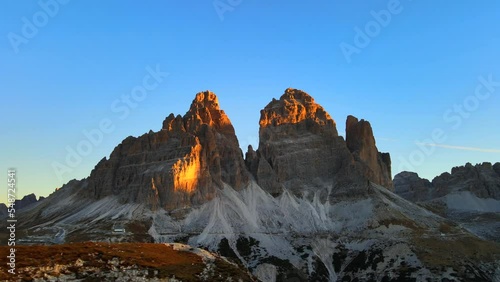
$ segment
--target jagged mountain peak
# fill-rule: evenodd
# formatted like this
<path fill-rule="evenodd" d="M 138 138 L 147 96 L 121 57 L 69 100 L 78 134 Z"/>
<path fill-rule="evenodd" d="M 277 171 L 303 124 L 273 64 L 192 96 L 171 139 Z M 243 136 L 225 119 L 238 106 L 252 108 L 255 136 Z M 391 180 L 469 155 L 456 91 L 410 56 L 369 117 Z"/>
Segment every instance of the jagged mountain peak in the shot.
<path fill-rule="evenodd" d="M 465 165 L 453 167 L 450 172 L 444 172 L 430 181 L 424 178 L 420 178 L 418 174 L 404 171 L 397 174 L 394 178 L 395 184 L 397 181 L 396 193 L 412 201 L 427 201 L 447 196 L 451 194 L 455 194 L 465 192 L 469 192 L 476 197 L 485 199 L 488 198 L 500 200 L 500 163 L 493 164 L 489 162 L 486 162 L 474 165 L 467 163 Z M 422 185 L 425 181 L 426 185 Z"/>
<path fill-rule="evenodd" d="M 215 93 L 207 90 L 207 91 L 197 93 L 191 105 L 189 110 L 184 117 L 184 122 L 186 130 L 196 131 L 204 124 L 214 127 L 218 131 L 223 134 L 232 136 L 235 135 L 235 130 L 229 118 L 219 106 L 218 98 Z"/>
<path fill-rule="evenodd" d="M 87 194 L 98 199 L 115 194 L 124 202 L 145 203 L 153 209 L 162 208 L 169 210 L 184 207 L 196 206 L 212 199 L 217 189 L 223 187 L 223 183 L 227 183 L 235 189 L 240 189 L 248 182 L 248 174 L 245 168 L 243 157 L 234 129 L 228 117 L 219 107 L 217 96 L 208 90 L 197 94 L 185 116 L 170 114 L 163 122 L 162 130 L 158 132 L 152 132 L 136 138 L 128 138 L 115 148 L 109 159 L 101 161 L 92 172 L 89 181 L 89 188 Z"/>
<path fill-rule="evenodd" d="M 312 96 L 301 90 L 289 88 L 287 88 L 279 100 L 273 99 L 261 112 L 261 117 L 259 123 L 261 127 L 276 126 L 287 124 L 297 124 L 305 122 L 314 123 L 323 126 L 327 126 L 336 130 L 334 121 L 321 105 L 317 104 Z"/>
<path fill-rule="evenodd" d="M 235 135 L 235 130 L 229 118 L 220 107 L 217 95 L 209 90 L 197 93 L 191 104 L 189 109 L 184 116 L 171 114 L 164 120 L 162 129 L 175 134 L 178 131 L 196 133 L 200 131 L 203 125 L 207 125 L 215 128 L 220 133 L 227 135 Z"/>
<path fill-rule="evenodd" d="M 500 242 L 500 163 L 493 164 L 486 162 L 474 165 L 467 163 L 463 166 L 453 167 L 450 172 L 445 172 L 430 181 L 415 173 L 404 171 L 397 174 L 394 178 L 395 193 L 408 200 L 435 211 L 445 218 L 458 222 L 463 226 L 480 237 Z"/>
<path fill-rule="evenodd" d="M 214 92 L 208 90 L 197 93 L 191 105 L 191 110 L 196 109 L 206 108 L 216 110 L 220 110 L 220 108 L 217 95 Z"/>
<path fill-rule="evenodd" d="M 303 101 L 305 103 L 313 103 L 315 102 L 313 97 L 307 93 L 301 90 L 292 88 L 287 88 L 284 93 L 280 98 L 280 100 L 286 100 L 286 99 Z"/>
<path fill-rule="evenodd" d="M 19 211 L 32 206 L 46 198 L 40 196 L 37 201 L 37 196 L 33 193 L 26 195 L 21 199 L 16 199 L 14 203 L 6 203 L 10 206 L 12 204 L 15 209 Z M 8 208 L 6 204 L 0 203 L 0 219 L 7 217 L 8 213 Z"/>

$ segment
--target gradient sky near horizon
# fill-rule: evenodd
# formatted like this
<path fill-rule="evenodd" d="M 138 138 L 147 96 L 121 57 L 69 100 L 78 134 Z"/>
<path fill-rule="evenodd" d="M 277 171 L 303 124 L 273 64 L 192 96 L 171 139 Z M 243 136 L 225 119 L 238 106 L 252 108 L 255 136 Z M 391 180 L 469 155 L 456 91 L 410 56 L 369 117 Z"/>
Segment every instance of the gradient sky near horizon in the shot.
<path fill-rule="evenodd" d="M 500 161 L 500 2 L 492 0 L 478 1 L 460 1 L 403 0 L 351 1 L 252 1 L 248 0 L 194 1 L 68 1 L 64 4 L 48 0 L 34 1 L 10 1 L 0 3 L 0 84 L 2 88 L 0 144 L 0 183 L 5 183 L 0 202 L 5 202 L 7 195 L 7 168 L 17 169 L 18 197 L 31 193 L 46 196 L 70 180 L 86 178 L 98 161 L 109 154 L 127 135 L 138 136 L 151 130 L 158 131 L 168 113 L 184 114 L 197 92 L 209 89 L 218 95 L 220 104 L 233 122 L 242 148 L 250 144 L 257 145 L 259 112 L 272 98 L 279 98 L 288 87 L 305 90 L 335 118 L 340 134 L 344 135 L 346 118 L 349 114 L 371 121 L 379 150 L 392 153 L 393 174 L 410 169 L 429 179 L 456 166 L 471 163 Z M 53 167 L 54 161 L 66 165 L 67 146 L 74 149 L 85 138 L 84 131 L 96 130 L 103 119 L 111 120 L 114 128 L 73 168 L 59 180 Z M 113 109 L 113 104 L 141 84 L 149 66 L 170 74 L 126 115 Z M 40 3 L 52 3 L 49 7 L 52 11 L 44 23 L 44 11 Z M 348 60 L 341 48 L 348 45 L 356 49 Z M 26 21 L 35 25 L 36 32 L 25 27 Z"/>

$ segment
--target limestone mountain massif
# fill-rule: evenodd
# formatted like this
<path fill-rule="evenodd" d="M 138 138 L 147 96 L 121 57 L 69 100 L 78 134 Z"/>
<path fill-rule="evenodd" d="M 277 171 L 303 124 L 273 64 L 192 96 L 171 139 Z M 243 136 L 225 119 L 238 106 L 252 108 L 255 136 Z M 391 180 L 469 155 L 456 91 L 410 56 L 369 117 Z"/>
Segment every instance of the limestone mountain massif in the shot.
<path fill-rule="evenodd" d="M 209 91 L 198 93 L 192 103 L 188 112 L 183 116 L 171 114 L 166 118 L 159 132 L 150 132 L 139 137 L 129 137 L 114 149 L 109 158 L 101 160 L 90 175 L 84 195 L 96 199 L 117 194 L 123 202 L 146 203 L 154 209 L 161 208 L 169 210 L 200 205 L 212 199 L 224 182 L 238 191 L 247 184 L 252 175 L 263 189 L 278 197 L 286 188 L 300 197 L 325 185 L 340 187 L 348 183 L 358 183 L 363 186 L 369 181 L 391 188 L 390 155 L 378 153 L 370 124 L 363 120 L 359 121 L 351 115 L 348 119 L 347 136 L 348 142 L 338 135 L 335 122 L 325 110 L 308 94 L 299 90 L 287 89 L 278 101 L 274 99 L 261 111 L 259 148 L 255 151 L 250 147 L 244 160 L 233 126 L 228 117 L 220 107 L 216 95 Z"/>
<path fill-rule="evenodd" d="M 19 213 L 18 233 L 22 242 L 56 244 L 85 241 L 180 243 L 218 253 L 243 266 L 260 281 L 444 281 L 462 276 L 472 281 L 491 281 L 500 279 L 500 245 L 483 240 L 460 225 L 441 216 L 430 206 L 423 206 L 404 199 L 393 192 L 406 191 L 400 195 L 409 199 L 427 188 L 428 182 L 418 180 L 416 175 L 406 174 L 391 181 L 391 162 L 389 154 L 378 151 L 370 122 L 350 116 L 346 118 L 346 139 L 338 134 L 335 121 L 310 95 L 300 90 L 288 88 L 278 99 L 274 99 L 261 110 L 258 148 L 251 147 L 243 154 L 230 119 L 221 108 L 215 94 L 209 91 L 198 93 L 185 115 L 168 115 L 158 132 L 151 131 L 139 137 L 128 137 L 95 166 L 88 178 L 70 181 L 43 201 Z M 464 189 L 479 182 L 467 182 L 476 173 L 482 179 L 493 179 L 500 168 L 495 164 L 486 172 L 467 168 L 435 180 L 446 189 Z M 478 195 L 498 196 L 488 180 L 483 186 L 469 190 Z M 463 182 L 463 188 L 452 188 Z M 426 194 L 418 197 L 425 199 L 430 196 Z"/>
<path fill-rule="evenodd" d="M 335 122 L 325 110 L 308 94 L 302 91 L 288 88 L 279 100 L 273 99 L 261 112 L 259 136 L 260 140 L 258 150 L 254 152 L 253 147 L 249 148 L 246 159 L 247 166 L 261 187 L 265 189 L 274 195 L 280 195 L 285 188 L 297 195 L 302 196 L 326 185 L 331 186 L 334 194 L 342 187 L 353 185 L 366 186 L 367 181 L 372 181 L 388 188 L 392 187 L 390 171 L 390 155 L 385 155 L 388 162 L 388 166 L 377 161 L 373 162 L 369 154 L 373 153 L 377 159 L 379 155 L 370 125 L 364 121 L 362 130 L 364 135 L 358 135 L 349 124 L 347 134 L 351 141 L 352 149 L 338 133 Z M 360 156 L 360 152 L 368 154 Z"/>
<path fill-rule="evenodd" d="M 85 195 L 98 199 L 112 195 L 118 195 L 122 202 L 145 203 L 154 209 L 163 208 L 170 210 L 180 208 L 200 205 L 212 199 L 215 195 L 216 189 L 222 188 L 224 182 L 236 189 L 240 189 L 249 181 L 249 174 L 245 167 L 241 150 L 232 125 L 224 111 L 220 109 L 216 95 L 209 91 L 198 93 L 193 101 L 189 110 L 184 116 L 171 114 L 164 120 L 162 128 L 159 132 L 150 132 L 139 137 L 129 137 L 116 147 L 108 159 L 103 159 L 95 168 L 88 179 L 88 188 L 84 191 Z"/>

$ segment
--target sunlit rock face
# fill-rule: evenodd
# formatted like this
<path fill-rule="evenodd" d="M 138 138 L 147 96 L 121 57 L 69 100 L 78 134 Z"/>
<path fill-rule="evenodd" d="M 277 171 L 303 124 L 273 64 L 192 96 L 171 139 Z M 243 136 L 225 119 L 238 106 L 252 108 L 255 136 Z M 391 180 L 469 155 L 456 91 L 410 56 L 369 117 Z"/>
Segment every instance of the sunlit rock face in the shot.
<path fill-rule="evenodd" d="M 220 109 L 216 95 L 211 92 L 207 91 L 198 93 L 193 101 L 189 110 L 184 116 L 170 114 L 165 120 L 161 132 L 150 132 L 137 138 L 129 137 L 115 148 L 109 159 L 104 159 L 96 166 L 88 180 L 89 184 L 86 193 L 95 198 L 100 198 L 110 195 L 119 195 L 124 202 L 136 202 L 147 203 L 154 209 L 162 207 L 168 210 L 202 204 L 215 196 L 216 189 L 223 186 L 223 182 L 238 190 L 244 187 L 249 179 L 249 175 L 245 167 L 243 158 L 234 129 L 227 115 Z"/>
<path fill-rule="evenodd" d="M 198 183 L 198 179 L 201 175 L 201 164 L 200 155 L 202 147 L 199 143 L 192 147 L 190 154 L 179 160 L 172 166 L 172 173 L 174 180 L 174 191 L 183 191 L 187 193 L 193 193 L 197 187 Z"/>
<path fill-rule="evenodd" d="M 325 110 L 308 94 L 300 90 L 288 88 L 279 100 L 273 99 L 261 112 L 261 117 L 259 122 L 261 129 L 261 133 L 265 133 L 267 127 L 277 127 L 282 125 L 286 127 L 288 125 L 294 125 L 289 127 L 295 130 L 307 130 L 316 133 L 320 133 L 325 132 L 333 137 L 338 136 L 335 122 Z"/>
<path fill-rule="evenodd" d="M 273 195 L 279 195 L 286 189 L 298 196 L 306 196 L 326 187 L 331 187 L 335 193 L 338 187 L 346 188 L 352 186 L 361 187 L 366 186 L 369 180 L 387 187 L 390 187 L 390 157 L 386 157 L 389 161 L 383 177 L 378 161 L 379 154 L 374 144 L 373 134 L 370 126 L 369 136 L 362 135 L 354 136 L 352 140 L 365 138 L 369 140 L 359 140 L 362 159 L 355 150 L 351 152 L 343 138 L 338 135 L 335 122 L 321 105 L 317 104 L 311 96 L 301 90 L 287 89 L 279 100 L 274 99 L 261 111 L 259 148 L 255 153 L 251 147 L 246 157 L 247 166 L 260 185 Z M 371 155 L 375 154 L 374 173 L 371 169 Z"/>

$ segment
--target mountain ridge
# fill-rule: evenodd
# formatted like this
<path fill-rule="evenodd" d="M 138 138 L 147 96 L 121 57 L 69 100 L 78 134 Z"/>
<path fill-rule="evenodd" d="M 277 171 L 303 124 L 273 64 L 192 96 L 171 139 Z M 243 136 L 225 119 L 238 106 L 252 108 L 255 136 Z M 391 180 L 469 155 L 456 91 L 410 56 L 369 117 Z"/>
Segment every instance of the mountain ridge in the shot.
<path fill-rule="evenodd" d="M 164 119 L 160 132 L 151 131 L 138 137 L 127 137 L 113 151 L 108 158 L 102 158 L 85 181 L 89 188 L 82 192 L 82 196 L 98 199 L 111 195 L 118 195 L 123 203 L 146 202 L 152 209 L 165 208 L 169 210 L 200 205 L 212 199 L 219 188 L 225 183 L 237 190 L 247 186 L 251 174 L 264 189 L 277 196 L 288 186 L 297 196 L 311 191 L 304 191 L 304 181 L 314 178 L 322 186 L 322 182 L 334 182 L 334 186 L 341 187 L 350 182 L 365 187 L 369 181 L 391 188 L 390 169 L 390 155 L 378 153 L 370 124 L 360 120 L 363 136 L 348 127 L 349 143 L 338 135 L 335 121 L 310 95 L 300 90 L 287 88 L 279 100 L 273 99 L 261 112 L 259 135 L 259 147 L 254 153 L 252 147 L 243 155 L 233 126 L 229 118 L 220 107 L 218 97 L 211 91 L 198 92 L 184 116 L 171 114 Z M 292 153 L 291 142 L 297 146 L 314 146 L 315 156 L 304 152 L 302 162 L 318 162 L 326 158 L 322 169 L 320 164 L 308 168 L 293 160 L 293 155 L 301 154 L 297 149 Z M 273 142 L 286 139 L 290 136 L 294 137 L 282 145 Z M 355 149 L 350 144 L 357 139 L 369 141 L 358 142 Z M 295 137 L 299 135 L 303 137 L 302 143 Z M 288 160 L 278 156 L 288 154 Z M 373 161 L 370 154 L 376 155 L 377 160 Z M 347 123 L 351 120 L 356 118 L 349 116 Z M 285 152 L 278 147 L 285 146 Z"/>
<path fill-rule="evenodd" d="M 395 193 L 406 199 L 422 206 L 460 224 L 476 235 L 491 240 L 500 241 L 500 163 L 492 164 L 488 162 L 473 165 L 467 162 L 465 165 L 452 168 L 450 172 L 445 172 L 437 176 L 431 181 L 419 177 L 417 173 L 407 172 L 401 172 L 395 176 L 394 181 Z"/>
<path fill-rule="evenodd" d="M 71 181 L 35 207 L 19 214 L 24 243 L 56 243 L 89 241 L 134 242 L 153 241 L 157 243 L 178 242 L 220 253 L 240 263 L 263 281 L 285 281 L 292 278 L 301 281 L 376 280 L 448 279 L 454 277 L 465 277 L 487 281 L 500 278 L 500 246 L 491 241 L 483 241 L 458 225 L 393 193 L 390 184 L 390 156 L 378 152 L 370 123 L 348 116 L 346 123 L 348 141 L 338 134 L 334 120 L 310 95 L 300 90 L 288 88 L 279 100 L 273 99 L 261 112 L 258 149 L 249 148 L 244 157 L 230 120 L 221 109 L 214 93 L 207 91 L 198 93 L 185 116 L 171 114 L 164 120 L 162 130 L 124 139 L 107 158 L 98 163 L 89 177 L 80 181 Z M 123 233 L 114 232 L 116 224 L 125 228 Z"/>

